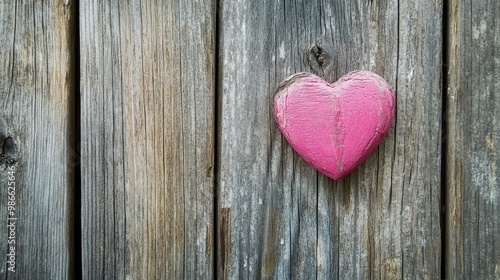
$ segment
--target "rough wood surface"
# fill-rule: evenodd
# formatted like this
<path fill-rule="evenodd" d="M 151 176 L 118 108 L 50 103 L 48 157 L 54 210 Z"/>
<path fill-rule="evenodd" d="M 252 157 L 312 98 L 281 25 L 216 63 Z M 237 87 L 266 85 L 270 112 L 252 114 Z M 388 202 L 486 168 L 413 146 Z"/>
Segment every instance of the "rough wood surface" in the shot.
<path fill-rule="evenodd" d="M 75 135 L 74 103 L 76 99 L 75 88 L 75 78 L 74 35 L 76 31 L 75 16 L 76 7 L 68 1 L 0 1 L 0 60 L 2 64 L 0 68 L 0 222 L 0 279 L 73 279 L 74 258 L 74 199 L 74 169 L 77 165 Z M 14 244 L 15 246 L 16 262 L 15 273 L 8 272 L 7 255 Z M 11 234 L 7 227 L 11 222 L 15 222 L 15 244 L 7 242 Z M 10 215 L 7 205 L 13 201 L 8 196 L 15 194 L 14 215 Z M 14 178 L 9 178 L 8 169 L 12 165 L 15 169 Z M 8 184 L 15 186 L 15 190 L 8 188 Z M 8 217 L 18 219 L 7 221 Z"/>
<path fill-rule="evenodd" d="M 376 1 L 222 1 L 220 5 L 220 114 L 217 187 L 218 191 L 217 270 L 219 279 L 364 279 L 439 279 L 441 270 L 440 196 L 441 162 L 441 88 L 442 2 L 429 0 L 415 1 L 380 0 Z M 397 94 L 396 119 L 385 140 L 360 168 L 344 179 L 335 182 L 319 174 L 294 152 L 276 128 L 272 111 L 272 103 L 275 90 L 281 80 L 295 72 L 304 71 L 314 72 L 331 83 L 348 71 L 366 68 L 380 74 L 392 85 Z"/>
<path fill-rule="evenodd" d="M 82 113 L 82 225 L 83 279 L 211 279 L 213 275 L 213 167 L 214 85 L 215 7 L 213 1 L 102 1 L 82 0 L 80 4 L 81 75 Z"/>
<path fill-rule="evenodd" d="M 500 180 L 497 171 L 500 165 L 500 55 L 497 48 L 500 44 L 500 2 L 493 0 L 421 0 L 417 1 L 375 0 L 330 1 L 260 0 L 114 1 L 80 0 L 78 9 L 73 1 L 0 1 L 0 158 L 0 233 L 0 254 L 7 260 L 8 240 L 9 167 L 15 166 L 16 273 L 9 273 L 7 261 L 0 263 L 0 277 L 10 279 L 78 279 L 80 252 L 82 279 L 431 279 L 500 279 Z M 280 80 L 299 71 L 313 72 L 331 83 L 349 71 L 361 69 L 372 70 L 386 79 L 396 92 L 396 116 L 385 140 L 355 172 L 335 182 L 314 170 L 296 154 L 278 130 L 273 115 L 273 97 Z M 81 91 L 81 253 L 75 228 L 78 156 L 76 107 L 78 83 Z M 442 73 L 442 40 L 446 40 L 446 71 Z M 443 30 L 443 2 L 445 7 L 447 25 Z M 440 202 L 445 202 L 445 212 L 440 214 Z M 80 39 L 79 54 L 75 53 L 78 35 Z M 77 82 L 77 55 L 81 80 Z"/>
<path fill-rule="evenodd" d="M 500 172 L 500 97 L 500 22 L 498 18 L 500 11 L 500 2 L 495 0 L 478 1 L 464 0 L 451 0 L 449 6 L 448 78 L 447 107 L 445 118 L 447 130 L 446 171 L 447 176 L 446 185 L 446 246 L 445 255 L 446 279 L 500 279 Z"/>

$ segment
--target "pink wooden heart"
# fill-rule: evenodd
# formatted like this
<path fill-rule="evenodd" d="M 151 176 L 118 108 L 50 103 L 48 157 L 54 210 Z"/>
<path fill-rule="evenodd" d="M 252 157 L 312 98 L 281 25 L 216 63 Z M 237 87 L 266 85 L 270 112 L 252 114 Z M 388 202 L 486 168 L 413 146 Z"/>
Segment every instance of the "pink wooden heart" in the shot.
<path fill-rule="evenodd" d="M 333 179 L 338 179 L 348 174 L 364 161 L 367 157 L 379 144 L 389 129 L 394 115 L 394 105 L 395 97 L 389 84 L 381 77 L 371 71 L 353 71 L 340 78 L 337 82 L 330 84 L 318 76 L 307 73 L 297 73 L 287 78 L 279 85 L 274 100 L 274 115 L 279 128 L 290 144 L 303 159 L 322 173 Z"/>

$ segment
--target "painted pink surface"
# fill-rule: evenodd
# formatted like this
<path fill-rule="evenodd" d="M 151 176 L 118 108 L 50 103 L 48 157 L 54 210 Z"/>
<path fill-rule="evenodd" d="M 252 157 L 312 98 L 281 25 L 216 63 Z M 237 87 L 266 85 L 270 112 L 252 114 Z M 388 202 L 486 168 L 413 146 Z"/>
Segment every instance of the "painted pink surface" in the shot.
<path fill-rule="evenodd" d="M 319 171 L 332 179 L 338 179 L 348 174 L 361 164 L 378 145 L 389 129 L 394 115 L 395 96 L 392 91 L 390 85 L 381 77 L 371 71 L 354 71 L 343 76 L 336 82 L 331 85 L 318 76 L 307 73 L 297 73 L 284 80 L 278 88 L 274 101 L 274 114 L 279 128 L 290 144 L 303 159 Z"/>

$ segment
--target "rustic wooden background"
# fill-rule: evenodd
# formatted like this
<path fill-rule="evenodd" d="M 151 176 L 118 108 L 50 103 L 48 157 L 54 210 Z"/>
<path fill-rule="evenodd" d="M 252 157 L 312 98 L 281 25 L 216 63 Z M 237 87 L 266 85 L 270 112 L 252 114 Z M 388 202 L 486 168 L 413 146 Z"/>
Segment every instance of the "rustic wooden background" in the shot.
<path fill-rule="evenodd" d="M 500 0 L 312 0 L 245 0 L 141 0 L 22 1 L 0 0 L 0 248 L 0 277 L 8 279 L 459 279 L 500 279 L 500 139 Z M 354 69 L 369 69 L 385 77 L 397 93 L 397 114 L 391 130 L 378 149 L 353 174 L 334 182 L 312 169 L 290 147 L 276 128 L 272 113 L 273 90 L 284 77 L 299 71 L 313 72 L 331 82 Z M 7 272 L 7 169 L 15 165 L 17 190 L 16 273 Z"/>

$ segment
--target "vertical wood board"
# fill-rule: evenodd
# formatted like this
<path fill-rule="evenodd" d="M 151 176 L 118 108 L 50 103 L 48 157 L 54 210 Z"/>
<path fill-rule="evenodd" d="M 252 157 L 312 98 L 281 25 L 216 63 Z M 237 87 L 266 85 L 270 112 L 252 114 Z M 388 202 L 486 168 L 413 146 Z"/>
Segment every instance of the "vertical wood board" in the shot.
<path fill-rule="evenodd" d="M 209 279 L 213 277 L 213 170 L 214 83 L 215 71 L 214 62 L 214 1 L 88 1 L 80 1 L 80 47 L 82 107 L 82 227 L 83 279 L 145 278 L 168 279 Z"/>
<path fill-rule="evenodd" d="M 68 279 L 74 276 L 75 270 L 74 193 L 75 168 L 78 164 L 76 137 L 75 103 L 77 95 L 75 85 L 75 62 L 76 6 L 68 1 L 1 1 L 0 6 L 0 58 L 2 65 L 0 69 L 0 238 L 0 254 L 2 258 L 0 265 L 0 277 L 4 279 Z M 7 262 L 15 252 L 15 273 L 8 271 L 10 266 Z M 16 169 L 14 174 L 8 174 L 10 168 Z"/>
<path fill-rule="evenodd" d="M 498 169 L 500 165 L 500 100 L 499 96 L 500 86 L 500 22 L 498 18 L 500 11 L 500 2 L 492 0 L 481 1 L 453 0 L 449 2 L 448 17 L 448 83 L 446 100 L 447 106 L 445 113 L 447 145 L 446 154 L 446 231 L 445 258 L 446 278 L 451 279 L 500 279 L 500 178 Z"/>
<path fill-rule="evenodd" d="M 222 279 L 330 279 L 334 278 L 349 279 L 369 278 L 382 279 L 416 278 L 433 279 L 440 277 L 441 239 L 440 224 L 441 136 L 441 91 L 442 1 L 307 1 L 222 1 L 220 5 L 219 109 L 218 190 L 218 276 Z M 357 69 L 371 70 L 386 78 L 397 93 L 396 118 L 385 140 L 358 170 L 341 180 L 333 181 L 318 173 L 303 161 L 291 148 L 278 131 L 272 113 L 274 91 L 282 79 L 298 71 L 313 72 L 332 82 L 346 73 Z"/>

